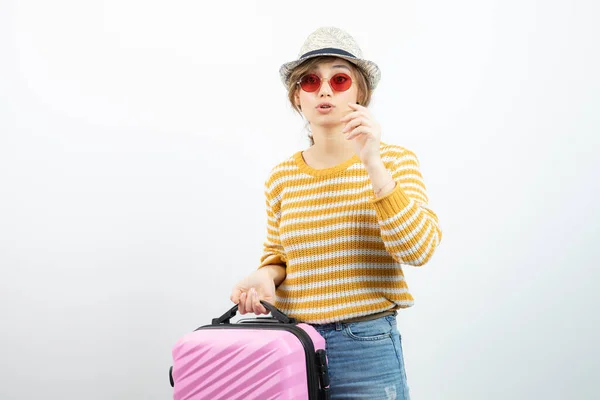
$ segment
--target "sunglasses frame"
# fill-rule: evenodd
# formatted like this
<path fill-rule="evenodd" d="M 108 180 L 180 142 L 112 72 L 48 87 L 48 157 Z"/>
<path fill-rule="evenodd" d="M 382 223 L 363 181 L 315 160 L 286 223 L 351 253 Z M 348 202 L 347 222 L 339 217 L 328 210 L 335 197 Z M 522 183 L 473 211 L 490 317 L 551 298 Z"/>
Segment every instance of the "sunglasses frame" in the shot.
<path fill-rule="evenodd" d="M 314 73 L 310 73 L 302 76 L 296 83 L 304 91 L 308 93 L 312 93 L 316 92 L 320 90 L 324 82 L 328 83 L 333 91 L 338 92 L 344 92 L 350 89 L 350 88 L 354 83 L 352 77 L 348 74 L 344 72 L 339 72 L 329 77 L 331 78 L 324 79 L 320 77 Z M 350 84 L 347 89 L 340 91 L 333 88 L 329 81 L 339 75 L 342 75 L 350 80 Z M 319 86 L 313 91 L 308 91 L 303 88 L 302 87 L 301 83 L 304 78 L 312 75 L 316 76 L 319 80 Z"/>

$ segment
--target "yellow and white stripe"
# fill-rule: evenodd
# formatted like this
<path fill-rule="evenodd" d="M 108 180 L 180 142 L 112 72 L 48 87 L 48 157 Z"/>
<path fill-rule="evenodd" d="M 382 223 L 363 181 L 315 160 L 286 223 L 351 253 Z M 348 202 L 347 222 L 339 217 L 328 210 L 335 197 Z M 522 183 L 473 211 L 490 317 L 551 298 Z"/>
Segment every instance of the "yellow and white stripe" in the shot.
<path fill-rule="evenodd" d="M 414 302 L 404 278 L 402 264 L 420 266 L 430 259 L 441 239 L 441 232 L 436 214 L 427 206 L 428 198 L 416 155 L 410 151 L 399 146 L 381 144 L 382 160 L 398 184 L 392 193 L 374 200 L 369 176 L 358 157 L 327 170 L 314 170 L 305 163 L 300 152 L 276 166 L 265 184 L 267 215 L 267 235 L 260 267 L 270 264 L 280 264 L 286 267 L 287 275 L 285 281 L 277 288 L 276 306 L 289 315 L 306 322 L 315 323 L 332 322 L 392 309 L 410 307 Z"/>

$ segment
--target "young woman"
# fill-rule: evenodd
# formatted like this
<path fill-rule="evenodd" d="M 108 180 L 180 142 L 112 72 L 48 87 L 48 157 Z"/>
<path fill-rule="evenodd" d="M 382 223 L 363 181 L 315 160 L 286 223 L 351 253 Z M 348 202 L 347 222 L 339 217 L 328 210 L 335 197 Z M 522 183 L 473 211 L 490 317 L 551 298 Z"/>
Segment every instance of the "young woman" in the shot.
<path fill-rule="evenodd" d="M 430 259 L 442 237 L 436 214 L 428 206 L 428 199 L 416 155 L 406 148 L 380 142 L 381 128 L 368 110 L 372 92 L 379 82 L 380 72 L 376 64 L 362 58 L 361 50 L 351 36 L 339 29 L 327 27 L 316 30 L 305 41 L 298 60 L 284 64 L 280 70 L 291 104 L 309 122 L 312 144 L 307 150 L 297 152 L 273 168 L 265 186 L 268 229 L 262 258 L 257 270 L 236 284 L 232 290 L 231 300 L 239 306 L 239 313 L 267 314 L 260 300 L 271 303 L 288 315 L 314 326 L 326 340 L 332 399 L 409 399 L 400 335 L 396 323 L 397 310 L 412 306 L 413 300 L 403 276 L 402 265 L 422 266 Z"/>

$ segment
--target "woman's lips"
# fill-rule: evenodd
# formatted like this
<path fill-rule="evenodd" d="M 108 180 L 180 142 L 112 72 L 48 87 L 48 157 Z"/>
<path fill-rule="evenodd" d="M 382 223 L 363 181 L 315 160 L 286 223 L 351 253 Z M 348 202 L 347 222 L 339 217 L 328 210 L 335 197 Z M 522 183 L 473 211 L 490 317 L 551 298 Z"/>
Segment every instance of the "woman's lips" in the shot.
<path fill-rule="evenodd" d="M 326 114 L 332 111 L 334 107 L 332 104 L 328 103 L 321 103 L 323 104 L 319 104 L 316 108 L 318 112 L 322 114 Z"/>

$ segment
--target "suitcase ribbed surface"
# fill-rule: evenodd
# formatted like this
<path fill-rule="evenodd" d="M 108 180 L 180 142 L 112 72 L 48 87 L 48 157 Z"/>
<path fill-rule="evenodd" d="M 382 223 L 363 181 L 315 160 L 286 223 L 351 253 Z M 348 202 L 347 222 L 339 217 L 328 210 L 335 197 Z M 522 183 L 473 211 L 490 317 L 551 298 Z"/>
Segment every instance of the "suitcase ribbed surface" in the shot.
<path fill-rule="evenodd" d="M 306 355 L 303 345 L 293 333 L 284 330 L 260 329 L 200 329 L 182 337 L 173 350 L 174 400 L 195 400 L 206 399 L 215 400 L 258 399 L 262 400 L 277 399 L 308 399 Z"/>

